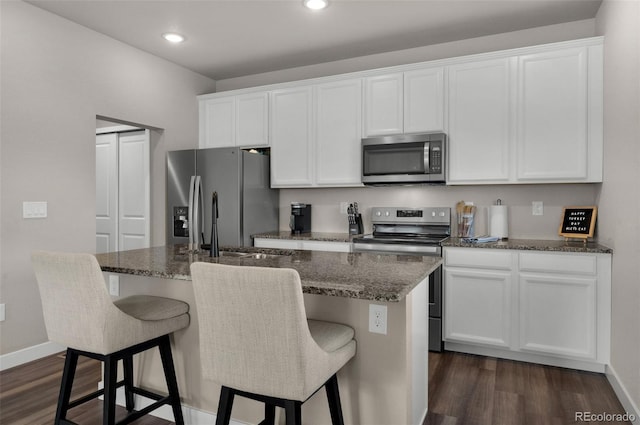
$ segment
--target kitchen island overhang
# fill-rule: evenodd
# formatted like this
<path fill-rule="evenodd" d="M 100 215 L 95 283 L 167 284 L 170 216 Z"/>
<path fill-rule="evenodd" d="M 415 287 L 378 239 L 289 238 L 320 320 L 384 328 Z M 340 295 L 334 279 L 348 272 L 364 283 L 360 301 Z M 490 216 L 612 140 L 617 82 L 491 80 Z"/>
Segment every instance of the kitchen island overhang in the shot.
<path fill-rule="evenodd" d="M 234 265 L 268 267 L 287 267 L 297 270 L 301 277 L 307 316 L 311 318 L 348 324 L 356 330 L 357 354 L 339 373 L 341 395 L 346 424 L 422 424 L 427 411 L 428 363 L 428 276 L 441 265 L 440 257 L 309 251 L 290 251 L 250 248 L 226 248 L 232 254 L 216 258 L 209 257 L 206 251 L 197 254 L 189 253 L 184 246 L 166 246 L 96 255 L 104 273 L 120 275 L 120 296 L 150 294 L 180 299 L 191 304 L 191 327 L 174 335 L 174 355 L 183 405 L 187 411 L 208 421 L 215 417 L 220 387 L 216 384 L 202 379 L 200 371 L 198 328 L 193 291 L 190 282 L 189 266 L 194 260 Z M 157 371 L 161 370 L 159 355 L 153 353 L 136 360 L 144 380 L 141 384 L 151 389 L 164 390 L 164 383 Z M 330 423 L 325 393 L 319 392 L 303 406 L 303 418 L 314 423 Z M 248 423 L 260 423 L 263 409 L 259 403 L 241 399 L 234 409 L 233 418 Z M 369 304 L 384 305 L 387 309 L 387 334 L 369 333 Z M 205 423 L 201 419 L 191 423 Z"/>

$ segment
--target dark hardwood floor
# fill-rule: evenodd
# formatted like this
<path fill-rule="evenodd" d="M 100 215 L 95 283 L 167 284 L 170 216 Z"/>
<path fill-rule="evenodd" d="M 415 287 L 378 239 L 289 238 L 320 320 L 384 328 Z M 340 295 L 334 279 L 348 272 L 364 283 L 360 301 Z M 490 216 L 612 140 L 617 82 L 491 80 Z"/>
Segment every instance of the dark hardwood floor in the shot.
<path fill-rule="evenodd" d="M 424 425 L 557 425 L 581 423 L 575 420 L 575 412 L 608 413 L 625 413 L 605 377 L 599 374 L 463 354 L 447 352 L 442 354 L 429 353 L 429 413 Z M 26 425 L 51 424 L 54 416 L 64 359 L 62 355 L 53 355 L 37 361 L 0 372 L 0 425 Z M 72 398 L 94 391 L 100 378 L 100 362 L 81 357 Z M 96 400 L 74 409 L 70 412 L 69 419 L 83 425 L 101 424 L 101 402 Z M 139 425 L 168 425 L 173 423 L 149 415 L 133 423 Z M 118 420 L 126 414 L 124 408 L 119 408 Z M 601 422 L 588 422 L 595 425 Z"/>

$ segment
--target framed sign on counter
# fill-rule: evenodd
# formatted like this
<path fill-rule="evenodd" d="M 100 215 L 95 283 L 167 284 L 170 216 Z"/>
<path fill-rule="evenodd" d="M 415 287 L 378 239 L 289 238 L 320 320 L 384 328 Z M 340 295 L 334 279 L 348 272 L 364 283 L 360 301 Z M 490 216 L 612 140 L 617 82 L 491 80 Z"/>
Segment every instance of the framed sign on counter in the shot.
<path fill-rule="evenodd" d="M 588 237 L 593 237 L 594 233 L 597 214 L 597 206 L 567 206 L 569 207 L 564 207 L 559 231 L 559 235 L 568 238 L 580 238 L 586 241 Z"/>

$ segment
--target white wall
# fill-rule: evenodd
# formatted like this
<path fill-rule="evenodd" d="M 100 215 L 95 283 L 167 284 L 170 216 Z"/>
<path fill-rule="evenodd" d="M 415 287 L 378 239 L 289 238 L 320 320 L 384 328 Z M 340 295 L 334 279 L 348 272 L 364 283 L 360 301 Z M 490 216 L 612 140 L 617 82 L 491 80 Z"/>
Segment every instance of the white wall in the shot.
<path fill-rule="evenodd" d="M 599 195 L 601 240 L 614 249 L 612 277 L 612 343 L 611 364 L 636 407 L 640 406 L 640 219 L 640 191 L 638 187 L 640 180 L 640 1 L 604 0 L 597 16 L 597 32 L 605 36 L 604 53 L 604 107 L 605 179 Z"/>
<path fill-rule="evenodd" d="M 594 28 L 594 19 L 585 20 L 536 28 L 433 45 L 359 57 L 265 73 L 221 80 L 217 80 L 216 86 L 218 91 L 223 91 L 299 80 L 399 65 L 493 51 L 583 38 L 595 35 Z M 429 44 L 427 39 L 424 44 Z"/>
<path fill-rule="evenodd" d="M 41 310 L 39 294 L 29 257 L 33 249 L 95 252 L 95 140 L 96 116 L 108 117 L 165 130 L 155 133 L 151 156 L 153 244 L 164 244 L 165 152 L 170 149 L 197 147 L 197 95 L 216 90 L 214 81 L 116 41 L 20 1 L 2 2 L 1 6 L 1 172 L 0 302 L 6 303 L 6 320 L 0 323 L 0 355 L 47 341 Z M 22 201 L 48 201 L 48 218 L 26 220 L 22 218 Z"/>
<path fill-rule="evenodd" d="M 593 205 L 596 201 L 597 184 L 574 185 L 539 185 L 523 186 L 509 185 L 487 186 L 425 186 L 403 187 L 378 187 L 339 189 L 316 189 L 280 190 L 280 230 L 288 230 L 288 215 L 291 202 L 303 202 L 312 204 L 312 231 L 348 232 L 347 216 L 339 213 L 339 201 L 357 202 L 363 214 L 366 233 L 371 231 L 370 208 L 381 206 L 427 206 L 450 207 L 454 212 L 457 201 L 472 201 L 478 208 L 476 219 L 476 235 L 488 234 L 488 207 L 498 199 L 509 208 L 509 238 L 558 239 L 558 229 L 563 206 L 572 205 Z M 532 201 L 542 201 L 544 206 L 544 216 L 532 216 Z M 456 229 L 454 224 L 453 233 Z"/>

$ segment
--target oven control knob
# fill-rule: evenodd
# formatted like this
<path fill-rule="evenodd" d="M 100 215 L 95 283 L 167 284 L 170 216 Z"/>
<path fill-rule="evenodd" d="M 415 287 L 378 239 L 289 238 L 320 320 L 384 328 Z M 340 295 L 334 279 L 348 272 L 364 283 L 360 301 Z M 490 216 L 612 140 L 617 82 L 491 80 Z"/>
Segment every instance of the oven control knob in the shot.
<path fill-rule="evenodd" d="M 390 215 L 389 211 L 386 211 L 385 214 L 386 217 L 390 216 Z"/>
<path fill-rule="evenodd" d="M 380 217 L 381 216 L 381 212 L 379 211 L 377 211 L 376 214 L 376 216 Z"/>

